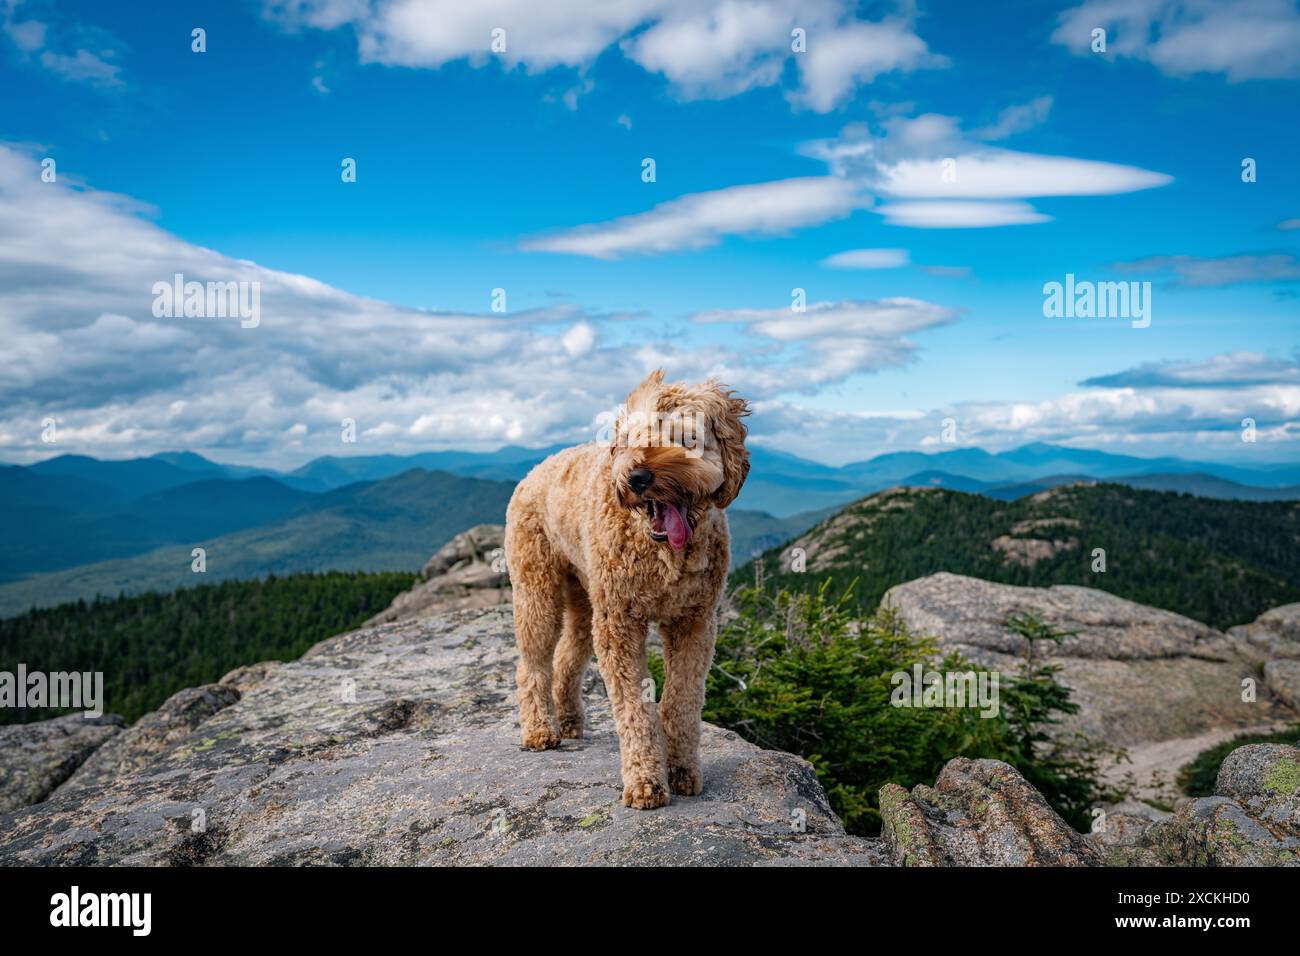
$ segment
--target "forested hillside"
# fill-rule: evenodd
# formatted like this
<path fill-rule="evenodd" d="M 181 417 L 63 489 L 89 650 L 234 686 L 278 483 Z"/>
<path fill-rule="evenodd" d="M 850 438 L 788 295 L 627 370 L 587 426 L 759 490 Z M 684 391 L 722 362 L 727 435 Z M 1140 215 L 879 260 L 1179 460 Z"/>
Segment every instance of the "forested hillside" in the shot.
<path fill-rule="evenodd" d="M 246 581 L 233 581 L 157 594 L 66 604 L 0 620 L 0 658 L 6 671 L 24 664 L 29 672 L 102 672 L 104 676 L 104 710 L 133 721 L 180 689 L 216 681 L 233 668 L 263 660 L 293 660 L 322 639 L 355 627 L 387 606 L 394 596 L 412 585 L 414 574 L 332 572 Z M 59 711 L 0 708 L 0 724 L 55 717 Z"/>
<path fill-rule="evenodd" d="M 1136 601 L 1175 611 L 1220 628 L 1247 622 L 1268 608 L 1300 600 L 1300 503 L 1228 501 L 1102 484 L 1066 486 L 1011 502 L 941 489 L 891 490 L 855 502 L 788 545 L 767 551 L 760 560 L 766 575 L 782 586 L 805 591 L 830 577 L 838 589 L 855 580 L 854 598 L 862 607 L 873 610 L 888 587 L 944 570 L 1011 584 L 1028 585 L 1074 584 L 1103 589 Z M 735 572 L 736 582 L 751 582 L 755 574 L 751 563 Z M 806 553 L 804 573 L 797 572 L 792 547 Z M 1096 549 L 1104 550 L 1105 572 L 1093 570 Z"/>
<path fill-rule="evenodd" d="M 138 555 L 76 566 L 0 584 L 0 615 L 14 614 L 35 607 L 49 607 L 77 599 L 92 600 L 98 595 L 139 594 L 149 590 L 164 592 L 198 583 L 325 570 L 416 571 L 431 553 L 459 532 L 476 524 L 501 522 L 513 487 L 510 482 L 485 481 L 442 472 L 413 469 L 380 481 L 357 483 L 309 497 L 302 507 L 283 518 L 216 537 L 201 537 L 188 526 L 173 525 L 173 544 Z M 204 547 L 207 565 L 203 576 L 191 572 L 192 548 Z"/>

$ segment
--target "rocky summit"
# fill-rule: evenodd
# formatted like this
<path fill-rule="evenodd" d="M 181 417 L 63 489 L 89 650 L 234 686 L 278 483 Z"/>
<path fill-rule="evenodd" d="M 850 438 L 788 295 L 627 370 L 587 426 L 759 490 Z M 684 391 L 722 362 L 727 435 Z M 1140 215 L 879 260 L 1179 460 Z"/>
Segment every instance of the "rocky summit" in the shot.
<path fill-rule="evenodd" d="M 440 864 L 879 864 L 887 860 L 882 842 L 846 836 L 809 764 L 796 756 L 757 748 L 728 731 L 708 726 L 703 741 L 705 793 L 650 813 L 621 807 L 617 740 L 598 678 L 588 679 L 588 737 L 544 753 L 521 751 L 513 695 L 514 639 L 507 608 L 453 612 L 415 622 L 370 627 L 324 641 L 293 663 L 265 663 L 237 670 L 215 685 L 185 690 L 98 749 L 45 800 L 0 817 L 0 864 Z M 34 724 L 10 733 L 35 733 Z"/>
<path fill-rule="evenodd" d="M 1300 751 L 1284 745 L 1240 747 L 1223 765 L 1216 796 L 1186 802 L 1172 815 L 1138 802 L 1111 808 L 1088 836 L 1075 833 L 1016 770 L 1000 761 L 953 759 L 932 786 L 886 786 L 881 793 L 882 835 L 867 839 L 846 834 L 811 766 L 799 757 L 754 746 L 730 731 L 706 725 L 702 742 L 704 793 L 649 813 L 621 807 L 617 741 L 602 685 L 593 667 L 587 682 L 588 735 L 542 754 L 520 750 L 514 698 L 514 642 L 510 610 L 498 607 L 454 611 L 355 630 L 320 643 L 297 661 L 241 667 L 216 683 L 182 691 L 128 728 L 110 716 L 92 722 L 76 716 L 2 729 L 0 742 L 0 865 L 126 864 L 143 865 L 705 865 L 1022 866 L 1285 864 L 1300 862 Z"/>

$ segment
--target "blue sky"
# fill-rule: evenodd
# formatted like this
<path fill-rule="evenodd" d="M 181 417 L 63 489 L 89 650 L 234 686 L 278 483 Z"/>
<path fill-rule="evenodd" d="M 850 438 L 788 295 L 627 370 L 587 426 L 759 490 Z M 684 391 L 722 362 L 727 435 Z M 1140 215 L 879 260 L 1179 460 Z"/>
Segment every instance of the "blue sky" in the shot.
<path fill-rule="evenodd" d="M 834 0 L 617 0 L 608 4 L 495 2 L 465 6 L 436 0 L 311 0 L 144 5 L 0 0 L 0 329 L 8 344 L 0 360 L 0 457 L 22 462 L 70 451 L 118 458 L 187 446 L 224 460 L 287 466 L 317 455 L 576 441 L 653 366 L 677 379 L 717 374 L 755 401 L 754 441 L 835 463 L 900 449 L 941 449 L 942 420 L 953 419 L 958 443 L 997 449 L 1042 440 L 1141 454 L 1260 461 L 1295 460 L 1300 436 L 1300 228 L 1300 14 L 1294 1 L 857 4 Z M 261 283 L 261 323 L 153 316 L 151 285 L 178 272 L 201 282 L 240 278 Z M 1068 274 L 1090 281 L 1151 281 L 1151 323 L 1043 316 L 1043 286 Z M 356 419 L 360 441 L 340 446 L 340 419 Z M 357 160 L 357 182 L 341 182 L 342 158 Z M 1107 52 L 1091 51 L 1093 27 L 1107 29 Z M 793 288 L 805 289 L 809 312 L 791 311 Z M 488 50 L 494 26 L 506 30 L 504 53 Z M 1240 440 L 1244 417 L 1257 421 L 1257 442 Z M 40 161 L 53 158 L 58 181 L 42 182 Z M 805 30 L 806 52 L 791 51 L 791 29 Z M 191 51 L 193 28 L 206 30 L 206 52 Z M 506 290 L 506 313 L 489 310 L 496 288 Z M 1256 160 L 1256 182 L 1242 182 L 1241 162 Z M 644 158 L 654 158 L 656 182 L 641 181 Z M 52 417 L 58 442 L 41 440 Z"/>

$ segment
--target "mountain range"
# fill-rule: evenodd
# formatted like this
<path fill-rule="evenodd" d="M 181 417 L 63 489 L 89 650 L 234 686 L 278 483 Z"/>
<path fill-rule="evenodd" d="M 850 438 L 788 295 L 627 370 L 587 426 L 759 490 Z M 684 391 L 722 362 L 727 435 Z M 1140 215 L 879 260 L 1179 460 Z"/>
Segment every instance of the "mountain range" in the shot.
<path fill-rule="evenodd" d="M 1243 442 L 1242 463 L 1207 462 L 1172 457 L 1146 458 L 1035 442 L 1006 452 L 991 453 L 978 448 L 959 448 L 931 453 L 894 452 L 835 467 L 762 446 L 751 446 L 752 470 L 739 502 L 741 507 L 781 515 L 839 504 L 891 485 L 937 485 L 981 492 L 1010 485 L 1037 483 L 1049 486 L 1068 480 L 1093 479 L 1182 491 L 1164 485 L 1201 483 L 1211 497 L 1300 497 L 1300 462 L 1250 464 L 1252 446 Z M 130 496 L 175 487 L 204 477 L 214 479 L 268 477 L 299 491 L 322 492 L 356 482 L 381 480 L 411 469 L 438 470 L 481 479 L 516 481 L 562 445 L 536 449 L 508 446 L 491 452 L 443 451 L 404 455 L 323 456 L 290 471 L 217 463 L 192 452 L 165 452 L 148 458 L 108 461 L 77 455 L 61 455 L 23 468 L 31 474 L 93 481 Z M 0 466 L 0 473 L 21 466 Z M 1208 476 L 1220 483 L 1203 483 Z"/>
<path fill-rule="evenodd" d="M 834 468 L 763 448 L 754 450 L 752 473 L 738 502 L 741 506 L 781 514 L 842 504 L 891 486 L 942 487 L 1009 500 L 1062 484 L 1101 480 L 1143 488 L 1249 500 L 1286 500 L 1300 498 L 1300 463 L 1263 463 L 1253 466 L 1196 461 L 1169 457 L 1151 459 L 1038 443 L 995 454 L 976 448 L 961 448 L 927 454 L 915 452 L 890 453 Z"/>
<path fill-rule="evenodd" d="M 453 534 L 480 522 L 500 522 L 514 482 L 553 450 L 508 446 L 492 452 L 446 451 L 410 455 L 326 456 L 289 471 L 221 464 L 187 450 L 119 461 L 64 454 L 29 466 L 0 466 L 0 491 L 6 535 L 0 558 L 0 615 L 101 594 L 169 589 L 197 582 L 190 566 L 192 548 L 206 549 L 208 581 L 302 570 L 415 570 Z M 1008 501 L 1064 484 L 1104 480 L 1151 490 L 1177 491 L 1218 498 L 1284 500 L 1300 498 L 1300 464 L 1243 466 L 1165 458 L 1153 460 L 1035 443 L 999 455 L 968 447 L 935 453 L 892 453 L 835 468 L 760 446 L 752 447 L 752 472 L 731 514 L 734 559 L 739 561 L 789 540 L 850 502 L 895 485 L 964 491 Z"/>

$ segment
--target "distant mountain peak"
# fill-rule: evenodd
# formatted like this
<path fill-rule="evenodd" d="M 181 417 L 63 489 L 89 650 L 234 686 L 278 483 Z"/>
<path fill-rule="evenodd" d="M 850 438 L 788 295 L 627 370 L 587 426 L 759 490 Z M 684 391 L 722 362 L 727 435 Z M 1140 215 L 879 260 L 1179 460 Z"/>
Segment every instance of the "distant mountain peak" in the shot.
<path fill-rule="evenodd" d="M 222 471 L 222 466 L 193 451 L 163 451 L 149 456 L 149 460 L 159 461 L 189 470 L 203 470 Z"/>

